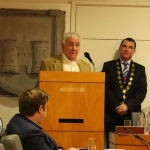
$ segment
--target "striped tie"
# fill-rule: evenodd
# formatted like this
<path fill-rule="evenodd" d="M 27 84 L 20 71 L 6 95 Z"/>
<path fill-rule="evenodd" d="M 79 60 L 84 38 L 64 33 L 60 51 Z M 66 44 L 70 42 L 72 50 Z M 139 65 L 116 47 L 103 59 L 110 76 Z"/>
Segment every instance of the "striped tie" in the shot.
<path fill-rule="evenodd" d="M 124 62 L 123 65 L 124 65 L 123 72 L 123 78 L 124 84 L 126 82 L 128 71 L 128 66 L 127 68 L 128 63 Z"/>

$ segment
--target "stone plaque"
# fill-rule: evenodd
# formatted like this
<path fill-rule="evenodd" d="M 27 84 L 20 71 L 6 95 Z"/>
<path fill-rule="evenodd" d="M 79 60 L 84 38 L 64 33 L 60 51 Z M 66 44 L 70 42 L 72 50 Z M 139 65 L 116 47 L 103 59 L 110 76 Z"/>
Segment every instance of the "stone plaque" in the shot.
<path fill-rule="evenodd" d="M 35 87 L 38 81 L 38 77 L 39 73 L 41 59 L 53 56 L 59 54 L 61 51 L 61 43 L 63 36 L 65 28 L 65 12 L 58 10 L 39 10 L 17 9 L 0 9 L 0 96 L 18 96 L 22 92 L 27 89 Z"/>

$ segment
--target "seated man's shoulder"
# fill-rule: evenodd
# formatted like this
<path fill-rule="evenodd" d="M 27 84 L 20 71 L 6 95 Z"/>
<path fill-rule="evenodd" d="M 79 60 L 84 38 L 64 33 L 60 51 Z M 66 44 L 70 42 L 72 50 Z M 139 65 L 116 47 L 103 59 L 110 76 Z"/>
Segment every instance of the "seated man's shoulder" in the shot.
<path fill-rule="evenodd" d="M 24 132 L 29 132 L 26 130 L 30 130 L 32 131 L 33 129 L 37 130 L 41 130 L 41 128 L 28 119 L 24 116 L 19 114 L 16 114 L 16 116 L 15 114 L 9 122 L 6 128 L 6 131 L 15 132 L 10 134 L 15 134 L 21 132 L 21 133 Z"/>

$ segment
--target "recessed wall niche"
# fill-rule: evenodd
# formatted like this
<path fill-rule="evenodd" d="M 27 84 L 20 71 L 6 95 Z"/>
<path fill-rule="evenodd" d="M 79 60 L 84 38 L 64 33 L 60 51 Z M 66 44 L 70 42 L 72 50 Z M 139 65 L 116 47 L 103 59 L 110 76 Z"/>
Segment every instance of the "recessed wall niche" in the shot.
<path fill-rule="evenodd" d="M 65 12 L 60 10 L 40 10 L 18 9 L 0 9 L 0 96 L 18 96 L 22 92 L 27 89 L 35 87 L 38 81 L 39 72 L 41 59 L 53 56 L 59 54 L 61 51 L 61 43 L 63 36 L 65 28 Z"/>

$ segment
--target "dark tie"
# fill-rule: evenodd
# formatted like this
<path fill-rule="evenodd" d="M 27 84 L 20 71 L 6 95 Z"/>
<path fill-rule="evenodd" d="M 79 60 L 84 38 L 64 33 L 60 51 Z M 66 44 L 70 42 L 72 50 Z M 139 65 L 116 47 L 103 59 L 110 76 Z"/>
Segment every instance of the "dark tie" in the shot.
<path fill-rule="evenodd" d="M 128 63 L 124 62 L 123 65 L 124 65 L 123 72 L 123 78 L 124 84 L 126 82 L 128 71 L 128 66 L 127 68 Z"/>

